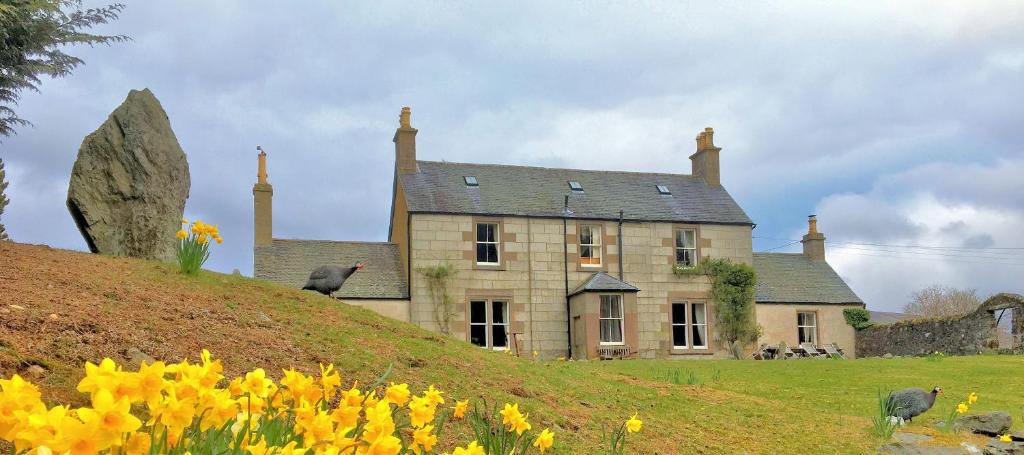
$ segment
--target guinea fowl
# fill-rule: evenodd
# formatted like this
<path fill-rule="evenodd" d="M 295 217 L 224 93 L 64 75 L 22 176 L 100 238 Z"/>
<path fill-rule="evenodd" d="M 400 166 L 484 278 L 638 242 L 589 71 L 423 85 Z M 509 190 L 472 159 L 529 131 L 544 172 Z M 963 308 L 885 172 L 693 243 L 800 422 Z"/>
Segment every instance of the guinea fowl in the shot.
<path fill-rule="evenodd" d="M 340 289 L 346 280 L 354 273 L 364 267 L 363 262 L 358 262 L 354 265 L 349 267 L 334 265 L 326 265 L 318 267 L 313 270 L 306 284 L 302 289 L 307 290 L 313 290 L 322 294 L 333 297 L 333 293 Z"/>
<path fill-rule="evenodd" d="M 897 391 L 892 393 L 889 397 L 887 402 L 890 410 L 891 417 L 896 417 L 906 421 L 910 421 L 915 417 L 929 410 L 934 404 L 936 397 L 943 392 L 941 387 L 937 386 L 930 392 L 926 392 L 922 389 L 918 388 L 910 388 Z"/>

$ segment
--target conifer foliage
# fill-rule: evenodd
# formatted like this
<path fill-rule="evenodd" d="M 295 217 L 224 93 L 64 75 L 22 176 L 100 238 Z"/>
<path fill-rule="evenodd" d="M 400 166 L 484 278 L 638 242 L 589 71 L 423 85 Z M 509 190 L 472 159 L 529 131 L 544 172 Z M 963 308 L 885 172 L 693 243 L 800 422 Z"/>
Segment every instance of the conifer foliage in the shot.
<path fill-rule="evenodd" d="M 14 134 L 14 127 L 30 125 L 28 121 L 18 117 L 13 108 L 17 103 L 23 90 L 37 91 L 41 76 L 62 77 L 68 75 L 84 61 L 62 51 L 63 46 L 73 44 L 107 44 L 128 40 L 127 36 L 119 35 L 110 36 L 85 33 L 87 29 L 116 20 L 124 8 L 123 4 L 113 4 L 105 7 L 82 9 L 82 0 L 14 0 L 0 2 L 0 137 Z"/>

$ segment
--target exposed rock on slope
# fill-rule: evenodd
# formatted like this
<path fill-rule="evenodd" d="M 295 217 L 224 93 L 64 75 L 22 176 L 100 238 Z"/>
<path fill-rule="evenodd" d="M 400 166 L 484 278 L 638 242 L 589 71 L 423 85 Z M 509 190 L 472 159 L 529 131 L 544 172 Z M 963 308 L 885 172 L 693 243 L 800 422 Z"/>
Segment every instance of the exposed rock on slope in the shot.
<path fill-rule="evenodd" d="M 172 130 L 167 114 L 149 89 L 130 91 L 127 98 L 98 129 L 84 139 L 73 168 L 68 193 L 67 206 L 91 251 L 110 255 L 173 260 L 175 236 L 189 192 L 190 180 L 187 159 Z"/>

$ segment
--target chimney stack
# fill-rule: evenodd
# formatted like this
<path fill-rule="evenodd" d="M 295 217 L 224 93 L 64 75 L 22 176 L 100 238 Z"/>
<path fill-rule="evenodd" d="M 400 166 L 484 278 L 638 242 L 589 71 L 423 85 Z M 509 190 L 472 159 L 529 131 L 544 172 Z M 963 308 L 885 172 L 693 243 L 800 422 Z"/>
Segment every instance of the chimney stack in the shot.
<path fill-rule="evenodd" d="M 409 174 L 418 172 L 415 137 L 418 130 L 411 127 L 411 109 L 408 107 L 402 107 L 400 115 L 400 124 L 394 135 L 393 141 L 395 145 L 396 160 L 395 164 L 396 168 L 396 174 Z"/>
<path fill-rule="evenodd" d="M 273 188 L 267 181 L 266 159 L 267 155 L 260 146 L 256 146 L 259 152 L 258 159 L 258 165 L 257 182 L 253 185 L 254 207 L 254 246 L 258 247 L 272 244 L 272 202 Z"/>
<path fill-rule="evenodd" d="M 825 237 L 817 229 L 817 224 L 816 215 L 810 215 L 808 218 L 808 232 L 803 237 L 801 241 L 803 245 L 803 254 L 813 260 L 825 260 Z"/>
<path fill-rule="evenodd" d="M 707 127 L 696 137 L 697 147 L 697 151 L 689 157 L 691 161 L 692 169 L 691 174 L 702 178 L 709 186 L 721 186 L 720 177 L 719 154 L 721 148 L 716 147 L 713 142 L 713 136 L 714 132 L 712 128 Z"/>

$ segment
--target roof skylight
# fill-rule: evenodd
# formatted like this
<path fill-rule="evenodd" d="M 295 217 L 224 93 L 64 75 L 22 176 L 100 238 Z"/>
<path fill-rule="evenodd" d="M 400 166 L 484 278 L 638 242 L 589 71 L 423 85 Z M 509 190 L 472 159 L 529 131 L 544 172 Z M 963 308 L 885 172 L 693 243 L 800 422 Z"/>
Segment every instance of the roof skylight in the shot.
<path fill-rule="evenodd" d="M 465 185 L 474 187 L 479 186 L 478 179 L 474 176 L 464 176 Z"/>
<path fill-rule="evenodd" d="M 576 180 L 572 180 L 568 182 L 570 189 L 575 192 L 583 192 L 583 188 L 581 184 L 577 181 Z"/>
<path fill-rule="evenodd" d="M 656 185 L 656 187 L 659 193 L 663 195 L 670 195 L 672 194 L 668 187 L 665 185 Z"/>

